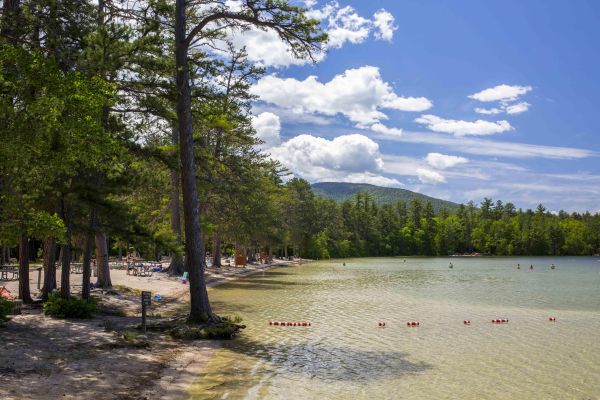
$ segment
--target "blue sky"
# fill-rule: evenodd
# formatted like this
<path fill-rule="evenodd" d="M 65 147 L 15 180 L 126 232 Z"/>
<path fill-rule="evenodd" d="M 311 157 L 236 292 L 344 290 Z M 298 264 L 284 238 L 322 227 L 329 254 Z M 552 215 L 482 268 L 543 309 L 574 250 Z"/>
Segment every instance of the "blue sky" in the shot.
<path fill-rule="evenodd" d="M 341 1 L 337 2 L 307 1 L 312 16 L 321 20 L 331 39 L 326 54 L 319 55 L 316 65 L 293 59 L 270 33 L 247 32 L 237 38 L 238 45 L 246 45 L 252 59 L 266 66 L 268 72 L 252 89 L 259 99 L 253 107 L 254 125 L 264 142 L 263 150 L 282 162 L 292 172 L 311 181 L 350 181 L 400 187 L 457 202 L 480 201 L 486 196 L 515 203 L 517 207 L 530 208 L 542 202 L 549 210 L 600 211 L 600 139 L 597 121 L 600 105 L 600 1 L 428 1 Z"/>

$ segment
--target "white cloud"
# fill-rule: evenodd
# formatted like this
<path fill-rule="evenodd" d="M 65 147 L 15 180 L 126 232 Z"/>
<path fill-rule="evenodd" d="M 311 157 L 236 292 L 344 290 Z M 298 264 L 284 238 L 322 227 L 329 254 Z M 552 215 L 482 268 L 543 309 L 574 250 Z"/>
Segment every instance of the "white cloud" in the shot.
<path fill-rule="evenodd" d="M 306 59 L 296 58 L 276 32 L 272 30 L 249 29 L 244 31 L 232 31 L 228 36 L 236 49 L 246 48 L 248 55 L 248 60 L 260 66 L 283 67 L 291 65 L 304 65 L 313 61 Z M 320 61 L 325 58 L 325 52 L 315 53 L 315 61 Z M 226 53 L 222 52 L 223 56 Z"/>
<path fill-rule="evenodd" d="M 371 125 L 370 129 L 375 132 L 378 133 L 386 135 L 394 136 L 398 136 L 402 135 L 402 129 L 388 127 L 380 123 L 376 123 L 376 124 Z"/>
<path fill-rule="evenodd" d="M 420 117 L 415 119 L 415 122 L 425 125 L 429 129 L 433 131 L 454 134 L 455 136 L 478 135 L 491 135 L 508 131 L 513 129 L 511 125 L 505 120 L 493 122 L 481 120 L 471 121 L 444 119 L 434 115 L 423 115 Z"/>
<path fill-rule="evenodd" d="M 427 184 L 432 184 L 445 183 L 446 181 L 444 176 L 438 172 L 428 169 L 420 168 L 416 170 L 418 178 L 422 183 Z"/>
<path fill-rule="evenodd" d="M 515 101 L 521 96 L 527 93 L 532 90 L 532 86 L 522 86 L 501 84 L 492 88 L 489 88 L 477 93 L 473 94 L 467 97 L 483 102 L 506 101 Z"/>
<path fill-rule="evenodd" d="M 305 16 L 320 21 L 324 31 L 328 33 L 329 40 L 323 47 L 321 52 L 314 55 L 317 62 L 322 61 L 325 57 L 327 50 L 331 48 L 340 48 L 348 43 L 355 44 L 363 43 L 373 34 L 376 39 L 391 40 L 395 29 L 393 15 L 383 9 L 375 13 L 372 20 L 359 15 L 353 7 L 349 6 L 341 7 L 338 1 L 332 1 L 320 8 L 315 8 L 318 2 L 310 0 L 304 2 L 308 10 Z M 280 68 L 292 65 L 302 65 L 312 62 L 311 60 L 295 58 L 289 48 L 274 30 L 251 28 L 244 30 L 228 30 L 227 35 L 237 49 L 246 48 L 249 60 L 260 65 Z M 238 0 L 226 0 L 225 7 L 231 11 L 239 11 L 243 9 L 243 3 Z M 225 52 L 217 51 L 217 53 L 225 54 Z M 220 47 L 226 47 L 221 43 Z"/>
<path fill-rule="evenodd" d="M 496 115 L 501 113 L 505 110 L 503 110 L 499 108 L 493 108 L 489 109 L 477 107 L 473 110 L 477 113 L 487 115 Z"/>
<path fill-rule="evenodd" d="M 446 155 L 439 153 L 429 153 L 425 158 L 426 162 L 431 166 L 435 168 L 442 169 L 450 168 L 457 165 L 466 163 L 469 161 L 466 158 L 457 156 Z"/>
<path fill-rule="evenodd" d="M 378 67 L 365 66 L 360 68 L 346 70 L 343 74 L 337 75 L 330 81 L 325 83 L 319 82 L 316 76 L 310 76 L 302 81 L 291 78 L 280 78 L 274 75 L 267 76 L 259 80 L 251 89 L 252 93 L 259 96 L 260 100 L 285 108 L 291 109 L 301 112 L 322 114 L 331 116 L 342 114 L 361 127 L 370 126 L 388 118 L 380 109 L 393 109 L 403 111 L 424 111 L 432 106 L 431 101 L 423 97 L 401 97 L 395 94 L 390 84 L 382 80 Z"/>
<path fill-rule="evenodd" d="M 393 37 L 394 31 L 398 28 L 394 24 L 395 19 L 393 15 L 384 9 L 381 9 L 375 13 L 373 17 L 373 23 L 378 30 L 375 34 L 376 38 L 382 40 L 391 41 Z"/>
<path fill-rule="evenodd" d="M 335 48 L 341 48 L 347 42 L 355 44 L 364 42 L 369 36 L 371 29 L 371 21 L 358 15 L 351 6 L 347 6 L 340 9 L 333 15 L 328 18 L 329 25 L 327 29 L 328 37 L 328 46 Z"/>
<path fill-rule="evenodd" d="M 506 113 L 509 114 L 519 114 L 528 110 L 530 106 L 530 104 L 526 102 L 522 102 L 515 104 L 506 106 Z"/>
<path fill-rule="evenodd" d="M 562 159 L 580 159 L 594 157 L 599 157 L 600 153 L 592 150 L 578 148 L 538 145 L 523 143 L 495 141 L 476 138 L 456 137 L 425 132 L 405 132 L 400 136 L 380 136 L 379 139 L 397 141 L 409 143 L 435 145 L 461 153 L 468 154 L 514 158 L 520 159 L 531 158 Z"/>
<path fill-rule="evenodd" d="M 388 186 L 399 186 L 400 182 L 395 179 L 385 177 L 381 175 L 384 164 L 379 149 L 379 145 L 364 135 L 356 134 L 339 136 L 331 140 L 304 134 L 292 138 L 279 146 L 269 149 L 271 157 L 278 160 L 293 173 L 310 181 L 329 181 L 360 182 Z"/>
<path fill-rule="evenodd" d="M 280 144 L 280 137 L 281 125 L 279 116 L 269 112 L 264 112 L 252 118 L 252 125 L 256 132 L 256 137 L 265 142 L 258 146 L 262 149 L 267 149 L 276 146 Z"/>

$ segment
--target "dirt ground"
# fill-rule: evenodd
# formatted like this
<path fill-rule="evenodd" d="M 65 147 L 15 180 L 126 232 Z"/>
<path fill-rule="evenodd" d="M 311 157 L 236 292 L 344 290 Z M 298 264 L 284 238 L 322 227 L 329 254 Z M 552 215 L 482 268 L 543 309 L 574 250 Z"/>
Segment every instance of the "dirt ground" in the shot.
<path fill-rule="evenodd" d="M 107 294 L 95 289 L 92 294 L 100 300 L 99 307 L 104 312 L 89 320 L 62 320 L 44 316 L 40 308 L 25 308 L 23 315 L 16 316 L 0 327 L 0 399 L 87 399 L 99 397 L 103 399 L 186 399 L 187 388 L 200 373 L 205 362 L 219 345 L 219 341 L 178 341 L 163 333 L 150 331 L 144 336 L 139 329 L 141 309 L 139 299 L 141 289 L 163 296 L 160 302 L 154 301 L 149 313 L 149 324 L 184 311 L 190 289 L 176 277 L 170 277 L 164 273 L 156 273 L 151 277 L 128 276 L 123 270 L 111 270 L 111 277 L 115 290 Z M 209 286 L 214 286 L 267 269 L 284 266 L 290 262 L 279 262 L 269 267 L 251 266 L 244 268 L 224 268 L 218 271 L 208 270 L 206 276 Z M 71 274 L 73 292 L 81 289 L 81 275 Z M 5 286 L 14 293 L 18 292 L 18 282 L 1 282 L 0 286 Z M 32 293 L 37 293 L 37 272 L 31 274 Z"/>

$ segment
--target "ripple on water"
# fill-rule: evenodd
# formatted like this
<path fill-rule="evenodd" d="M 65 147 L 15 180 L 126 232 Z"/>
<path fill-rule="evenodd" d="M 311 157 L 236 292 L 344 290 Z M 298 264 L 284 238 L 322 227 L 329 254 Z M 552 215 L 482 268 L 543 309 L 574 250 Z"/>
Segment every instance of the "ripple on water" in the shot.
<path fill-rule="evenodd" d="M 515 271 L 516 259 L 466 260 L 453 258 L 454 270 L 447 270 L 448 259 L 407 259 L 347 260 L 348 267 L 324 263 L 280 270 L 211 290 L 214 308 L 221 314 L 240 314 L 248 328 L 237 340 L 225 342 L 206 367 L 206 372 L 199 377 L 190 394 L 193 399 L 251 399 L 272 398 L 341 399 L 405 398 L 526 399 L 600 398 L 600 340 L 600 312 L 594 306 L 600 303 L 598 268 L 590 268 L 585 259 L 561 259 L 553 261 L 561 267 L 561 273 Z M 268 326 L 269 320 L 312 321 L 312 328 Z M 490 318 L 510 318 L 509 324 L 490 324 Z M 421 321 L 419 328 L 406 327 L 406 321 Z M 551 313 L 559 319 L 556 323 L 547 322 Z M 386 321 L 387 328 L 376 327 L 379 320 Z M 471 325 L 463 326 L 462 319 L 471 319 Z M 532 263 L 528 258 L 521 265 Z"/>

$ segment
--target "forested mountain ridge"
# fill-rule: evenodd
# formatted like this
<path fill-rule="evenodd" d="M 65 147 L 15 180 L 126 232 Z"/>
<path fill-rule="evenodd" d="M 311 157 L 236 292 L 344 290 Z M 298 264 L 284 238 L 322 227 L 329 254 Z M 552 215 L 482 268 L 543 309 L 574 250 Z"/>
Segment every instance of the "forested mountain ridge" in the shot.
<path fill-rule="evenodd" d="M 458 210 L 459 204 L 425 195 L 405 189 L 397 188 L 383 187 L 362 183 L 330 182 L 320 182 L 311 185 L 312 190 L 315 195 L 333 199 L 339 201 L 350 200 L 358 193 L 368 193 L 373 199 L 377 205 L 393 204 L 399 201 L 409 202 L 414 199 L 418 199 L 423 202 L 430 202 L 436 212 L 445 209 L 452 212 Z"/>

